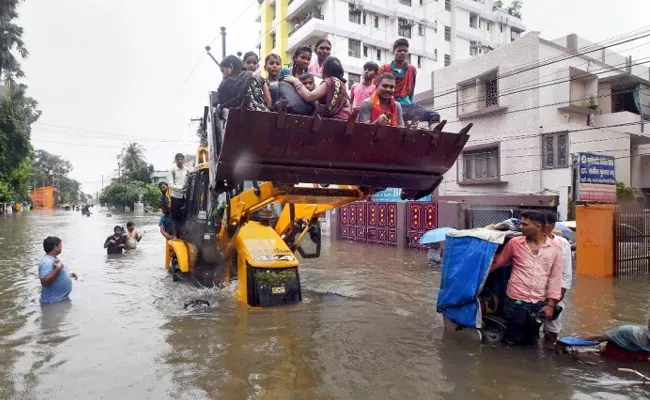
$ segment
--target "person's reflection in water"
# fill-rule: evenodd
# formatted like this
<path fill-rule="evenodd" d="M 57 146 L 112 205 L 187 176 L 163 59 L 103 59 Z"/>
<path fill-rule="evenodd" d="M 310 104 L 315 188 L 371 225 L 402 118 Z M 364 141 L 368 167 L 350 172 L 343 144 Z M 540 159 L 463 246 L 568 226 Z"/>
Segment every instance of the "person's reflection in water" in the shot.
<path fill-rule="evenodd" d="M 43 335 L 48 336 L 62 331 L 61 326 L 64 325 L 65 318 L 72 306 L 72 301 L 68 299 L 54 304 L 45 304 L 41 305 L 42 314 L 41 319 L 41 331 Z"/>

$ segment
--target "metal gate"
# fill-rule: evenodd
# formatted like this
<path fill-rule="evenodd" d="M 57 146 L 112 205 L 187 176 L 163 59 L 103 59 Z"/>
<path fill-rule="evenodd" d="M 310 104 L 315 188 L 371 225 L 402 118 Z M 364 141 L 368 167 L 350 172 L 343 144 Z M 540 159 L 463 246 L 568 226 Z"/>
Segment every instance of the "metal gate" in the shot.
<path fill-rule="evenodd" d="M 625 212 L 617 211 L 614 216 L 614 275 L 619 276 L 644 275 L 650 275 L 650 211 L 636 212 Z"/>
<path fill-rule="evenodd" d="M 397 203 L 357 202 L 340 207 L 339 216 L 339 238 L 343 240 L 347 240 L 382 244 L 394 246 L 397 244 L 396 222 L 397 214 Z"/>
<path fill-rule="evenodd" d="M 466 226 L 469 228 L 480 228 L 512 218 L 515 216 L 512 209 L 469 209 L 466 214 Z"/>
<path fill-rule="evenodd" d="M 407 244 L 408 248 L 418 250 L 425 250 L 426 248 L 419 245 L 418 243 L 421 237 L 425 232 L 438 227 L 438 207 L 437 202 L 421 202 L 413 201 L 407 203 Z"/>

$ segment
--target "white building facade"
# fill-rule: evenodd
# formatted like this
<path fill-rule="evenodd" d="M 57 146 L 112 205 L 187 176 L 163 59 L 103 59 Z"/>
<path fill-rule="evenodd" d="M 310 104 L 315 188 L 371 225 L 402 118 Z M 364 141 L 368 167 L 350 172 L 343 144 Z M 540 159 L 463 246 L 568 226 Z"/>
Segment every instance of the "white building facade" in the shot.
<path fill-rule="evenodd" d="M 319 38 L 327 38 L 332 43 L 333 54 L 341 60 L 351 82 L 359 81 L 365 61 L 374 61 L 381 65 L 392 60 L 392 43 L 399 38 L 409 39 L 411 56 L 410 63 L 418 68 L 419 78 L 416 83 L 416 93 L 431 89 L 430 72 L 486 52 L 517 39 L 525 29 L 521 20 L 501 11 L 493 11 L 493 0 L 264 0 L 259 7 L 271 7 L 272 15 L 267 16 L 267 8 L 257 16 L 262 25 L 260 40 L 262 50 L 269 49 L 281 54 L 285 63 L 290 62 L 286 58 L 299 46 L 305 44 L 314 45 Z M 280 26 L 283 12 L 275 13 L 275 9 L 282 10 L 282 2 L 289 2 L 284 19 L 289 22 L 285 30 Z M 266 30 L 266 21 L 273 21 Z M 272 35 L 268 41 L 266 35 Z"/>
<path fill-rule="evenodd" d="M 505 196 L 510 195 L 558 195 L 560 216 L 566 219 L 572 188 L 571 165 L 574 156 L 581 151 L 616 156 L 616 179 L 641 191 L 650 188 L 650 130 L 648 118 L 650 114 L 650 84 L 648 67 L 603 48 L 583 55 L 576 55 L 575 51 L 582 52 L 593 44 L 575 35 L 570 35 L 554 41 L 543 40 L 534 31 L 512 43 L 476 58 L 432 72 L 433 90 L 416 96 L 416 101 L 437 110 L 448 124 L 445 130 L 454 131 L 471 122 L 475 125 L 470 132 L 470 139 L 454 167 L 450 169 L 439 189 L 439 195 Z"/>

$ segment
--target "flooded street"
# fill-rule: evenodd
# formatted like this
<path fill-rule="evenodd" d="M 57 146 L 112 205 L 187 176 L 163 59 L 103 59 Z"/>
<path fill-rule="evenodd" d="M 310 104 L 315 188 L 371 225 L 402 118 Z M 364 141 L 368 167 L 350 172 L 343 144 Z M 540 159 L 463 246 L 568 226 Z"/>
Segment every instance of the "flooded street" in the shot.
<path fill-rule="evenodd" d="M 609 383 L 632 377 L 615 372 L 617 365 L 581 363 L 572 358 L 545 353 L 540 350 L 482 346 L 443 336 L 442 318 L 435 310 L 440 274 L 426 267 L 426 254 L 392 248 L 326 241 L 320 260 L 306 260 L 300 268 L 304 302 L 296 307 L 252 310 L 234 300 L 231 290 L 198 290 L 172 281 L 163 269 L 164 241 L 158 230 L 156 216 L 103 215 L 95 210 L 91 218 L 83 217 L 77 212 L 33 211 L 0 221 L 0 265 L 4 273 L 0 286 L 0 399 L 391 399 L 593 399 L 648 399 L 649 389 Z M 570 292 L 563 335 L 597 331 L 625 323 L 646 323 L 650 309 L 648 278 L 624 280 L 578 278 Z M 81 277 L 74 285 L 70 302 L 41 308 L 39 301 L 40 285 L 36 268 L 43 255 L 42 241 L 48 235 L 60 236 L 65 247 L 59 259 Z M 115 224 L 125 225 L 128 217 L 145 236 L 137 250 L 122 256 L 107 256 L 102 245 Z M 186 301 L 199 298 L 209 300 L 213 307 L 189 312 L 182 310 Z"/>

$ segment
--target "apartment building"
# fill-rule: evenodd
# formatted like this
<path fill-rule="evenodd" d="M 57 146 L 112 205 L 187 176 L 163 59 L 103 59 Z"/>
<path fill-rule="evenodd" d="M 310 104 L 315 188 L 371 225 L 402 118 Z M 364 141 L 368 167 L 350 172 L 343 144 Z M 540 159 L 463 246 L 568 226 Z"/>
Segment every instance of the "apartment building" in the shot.
<path fill-rule="evenodd" d="M 380 64 L 392 60 L 392 42 L 401 37 L 409 40 L 411 45 L 410 63 L 418 68 L 420 78 L 416 83 L 416 92 L 432 89 L 429 72 L 483 54 L 519 38 L 525 28 L 520 19 L 499 10 L 493 12 L 493 0 L 260 0 L 257 22 L 261 23 L 259 47 L 261 56 L 274 52 L 282 56 L 284 62 L 288 63 L 295 49 L 302 44 L 314 45 L 319 38 L 327 38 L 332 42 L 334 55 L 343 61 L 349 83 L 360 81 L 363 63 L 370 60 Z"/>
<path fill-rule="evenodd" d="M 479 196 L 495 198 L 526 195 L 558 196 L 560 215 L 566 219 L 572 187 L 571 167 L 572 157 L 580 152 L 589 152 L 616 157 L 616 179 L 641 191 L 650 190 L 650 174 L 641 171 L 650 171 L 650 129 L 647 125 L 650 112 L 650 86 L 648 66 L 594 44 L 574 34 L 555 40 L 543 40 L 536 31 L 482 56 L 432 72 L 433 90 L 416 95 L 416 100 L 439 111 L 442 118 L 448 120 L 448 129 L 454 131 L 470 122 L 474 123 L 470 139 L 455 166 L 447 174 L 438 192 L 442 196 Z"/>

